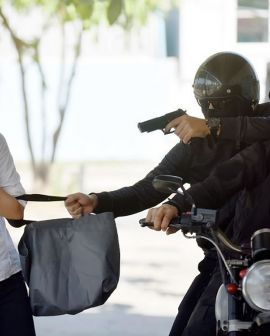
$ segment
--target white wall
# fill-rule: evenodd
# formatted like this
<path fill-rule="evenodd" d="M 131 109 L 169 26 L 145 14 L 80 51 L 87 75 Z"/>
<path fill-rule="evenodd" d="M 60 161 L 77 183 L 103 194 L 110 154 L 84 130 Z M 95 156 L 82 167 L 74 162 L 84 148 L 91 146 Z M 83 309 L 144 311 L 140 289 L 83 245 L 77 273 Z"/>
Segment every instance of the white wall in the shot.
<path fill-rule="evenodd" d="M 270 43 L 237 43 L 237 0 L 181 0 L 180 23 L 180 70 L 183 83 L 190 83 L 193 79 L 195 72 L 198 67 L 207 57 L 216 52 L 225 51 L 232 51 L 240 53 L 248 59 L 253 65 L 259 77 L 261 84 L 261 100 L 264 100 L 265 88 L 266 65 L 270 60 Z"/>

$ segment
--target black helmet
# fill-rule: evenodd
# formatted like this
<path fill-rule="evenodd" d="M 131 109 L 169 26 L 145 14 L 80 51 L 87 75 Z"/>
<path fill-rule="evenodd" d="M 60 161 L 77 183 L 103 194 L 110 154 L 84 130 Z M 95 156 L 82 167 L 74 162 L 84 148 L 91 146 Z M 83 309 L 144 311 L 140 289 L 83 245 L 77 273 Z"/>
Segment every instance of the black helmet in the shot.
<path fill-rule="evenodd" d="M 245 108 L 246 113 L 239 113 L 242 114 L 248 114 L 247 110 L 249 110 L 255 106 L 259 101 L 259 82 L 256 74 L 250 63 L 243 57 L 235 53 L 229 52 L 221 52 L 213 55 L 206 59 L 198 69 L 194 79 L 193 87 L 195 96 L 198 102 L 202 106 L 203 112 L 207 104 L 215 102 L 216 106 L 214 108 L 224 110 L 224 105 L 229 104 L 232 109 L 232 102 L 236 102 L 237 105 L 242 104 Z M 234 115 L 237 113 L 230 113 Z"/>

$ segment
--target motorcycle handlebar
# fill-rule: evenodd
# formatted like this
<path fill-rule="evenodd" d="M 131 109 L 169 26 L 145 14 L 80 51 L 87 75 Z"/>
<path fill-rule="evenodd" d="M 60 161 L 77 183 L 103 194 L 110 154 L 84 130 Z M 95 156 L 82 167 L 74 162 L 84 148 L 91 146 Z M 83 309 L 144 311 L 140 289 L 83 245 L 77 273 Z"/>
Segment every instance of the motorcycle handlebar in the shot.
<path fill-rule="evenodd" d="M 195 234 L 199 237 L 207 236 L 212 237 L 213 233 L 218 239 L 229 251 L 233 252 L 249 254 L 240 247 L 232 242 L 219 228 L 215 227 L 216 211 L 217 210 L 195 208 L 190 212 L 182 213 L 182 215 L 177 217 L 173 219 L 169 225 L 169 227 L 172 227 L 182 231 L 185 235 L 186 233 Z M 146 222 L 146 218 L 144 218 L 139 220 L 141 227 L 149 227 L 153 226 L 153 222 Z"/>
<path fill-rule="evenodd" d="M 194 210 L 191 212 L 182 213 L 182 215 L 177 217 L 173 219 L 169 225 L 171 227 L 180 230 L 184 233 L 191 233 L 202 234 L 206 228 L 214 224 L 215 215 L 216 211 L 207 209 L 196 209 L 196 213 L 195 215 Z M 146 222 L 145 218 L 138 221 L 143 228 L 147 226 L 149 227 L 153 226 L 153 222 Z"/>

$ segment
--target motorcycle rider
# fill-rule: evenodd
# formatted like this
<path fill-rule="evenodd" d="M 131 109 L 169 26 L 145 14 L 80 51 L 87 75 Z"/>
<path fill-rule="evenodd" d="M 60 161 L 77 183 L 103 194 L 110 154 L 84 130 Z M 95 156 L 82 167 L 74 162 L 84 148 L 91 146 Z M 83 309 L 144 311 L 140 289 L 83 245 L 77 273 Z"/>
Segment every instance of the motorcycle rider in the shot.
<path fill-rule="evenodd" d="M 270 141 L 257 142 L 247 147 L 230 159 L 223 162 L 215 168 L 209 176 L 203 181 L 192 185 L 187 191 L 196 206 L 203 208 L 219 209 L 218 225 L 234 243 L 240 246 L 249 246 L 251 237 L 255 231 L 270 227 L 270 199 L 268 196 L 270 185 Z M 218 267 L 210 270 L 209 278 L 206 283 L 204 278 L 199 281 L 197 277 L 182 301 L 179 307 L 179 312 L 175 320 L 171 333 L 173 335 L 178 335 L 179 327 L 183 322 L 183 317 L 189 312 L 188 322 L 182 335 L 199 335 L 199 329 L 194 329 L 193 324 L 198 322 L 200 330 L 202 326 L 199 322 L 211 322 L 214 326 L 214 321 L 210 321 L 213 316 L 216 294 L 222 282 L 220 271 Z M 185 200 L 183 195 L 178 194 L 172 201 L 170 201 L 156 209 L 150 209 L 146 221 L 154 222 L 157 230 L 161 228 L 166 231 L 166 222 L 170 222 L 173 218 L 179 215 L 183 212 L 182 205 L 187 204 L 186 210 L 191 210 L 191 204 Z M 189 303 L 195 301 L 192 311 L 191 313 Z M 209 317 L 202 319 L 202 312 Z M 211 333 L 209 327 L 209 335 L 215 334 L 213 329 Z M 195 300 L 197 293 L 200 297 Z M 202 289 L 202 293 L 197 291 Z M 210 248 L 207 253 L 210 254 Z M 205 284 L 205 287 L 199 287 Z"/>
<path fill-rule="evenodd" d="M 222 52 L 210 56 L 199 68 L 195 76 L 193 88 L 195 96 L 208 122 L 188 116 L 179 117 L 167 125 L 167 129 L 174 128 L 177 135 L 184 138 L 184 142 L 179 143 L 171 149 L 158 166 L 148 173 L 146 177 L 131 186 L 108 192 L 94 193 L 87 195 L 80 193 L 69 195 L 65 203 L 67 209 L 73 217 L 78 217 L 83 213 L 100 213 L 106 211 L 112 211 L 115 217 L 129 215 L 149 208 L 158 204 L 168 196 L 155 190 L 152 185 L 152 181 L 155 176 L 162 174 L 176 175 L 182 177 L 184 181 L 192 185 L 205 180 L 217 165 L 230 158 L 256 139 L 260 140 L 269 138 L 269 119 L 263 116 L 270 113 L 270 104 L 258 104 L 259 98 L 259 83 L 256 75 L 252 67 L 246 59 L 237 54 L 229 52 Z M 179 313 L 172 328 L 170 335 L 215 335 L 215 326 L 212 299 L 203 297 L 202 293 L 207 286 L 216 267 L 216 256 L 210 248 L 204 245 L 205 258 L 199 265 L 200 274 L 195 279 L 179 308 Z M 151 219 L 155 215 L 155 229 L 171 232 L 167 227 L 168 223 L 158 219 L 159 210 L 150 210 L 147 218 Z M 229 201 L 220 212 L 224 216 L 219 220 L 232 219 L 234 214 L 232 205 Z M 185 204 L 185 199 L 172 199 L 182 211 L 190 205 Z M 199 314 L 194 314 L 198 301 L 200 305 Z M 163 207 L 171 207 L 178 214 L 177 208 L 166 203 Z M 198 125 L 192 128 L 191 124 Z M 197 130 L 201 129 L 201 133 Z"/>

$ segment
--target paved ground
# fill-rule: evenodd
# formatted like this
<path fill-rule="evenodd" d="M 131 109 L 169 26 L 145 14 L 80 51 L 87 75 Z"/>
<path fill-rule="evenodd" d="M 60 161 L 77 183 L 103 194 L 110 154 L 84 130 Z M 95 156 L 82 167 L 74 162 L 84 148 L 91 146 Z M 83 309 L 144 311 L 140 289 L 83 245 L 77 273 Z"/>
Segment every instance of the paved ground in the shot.
<path fill-rule="evenodd" d="M 191 280 L 196 273 L 196 266 L 202 255 L 194 240 L 185 239 L 180 233 L 169 236 L 139 226 L 138 219 L 144 217 L 144 213 L 117 219 L 117 223 L 121 252 L 121 275 L 118 287 L 109 299 L 103 306 L 92 309 L 74 316 L 44 317 L 35 318 L 37 336 L 119 336 L 125 335 L 130 336 L 166 336 L 169 330 L 177 310 L 178 305 Z M 43 218 L 64 217 L 68 215 L 61 205 L 52 203 L 47 205 L 34 204 L 28 205 L 26 216 L 30 218 Z M 14 241 L 18 241 L 23 229 L 11 229 Z"/>

